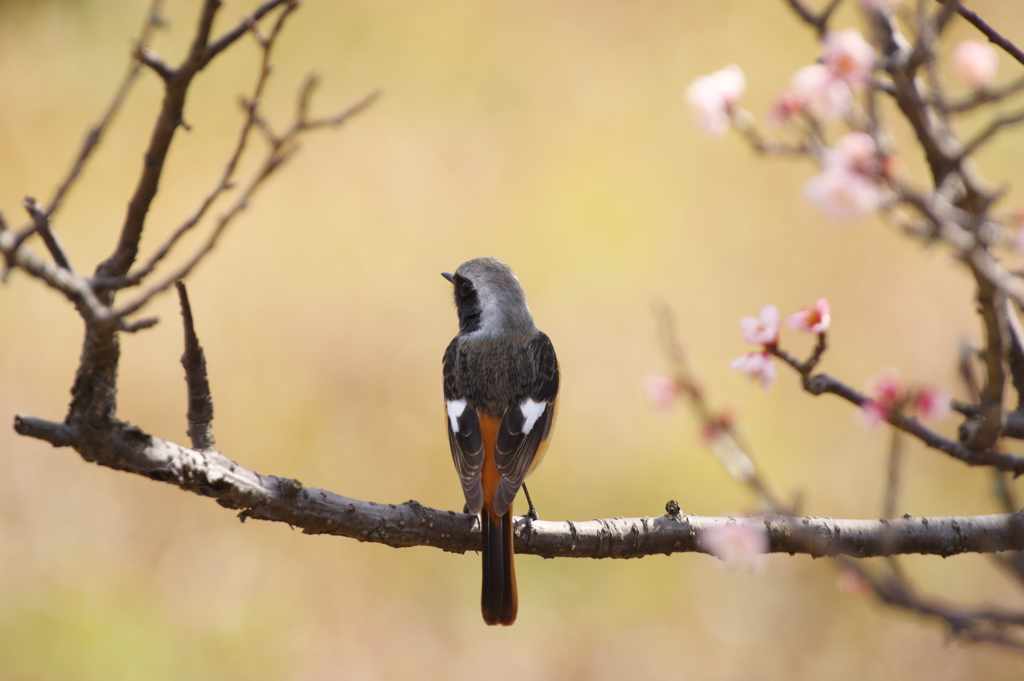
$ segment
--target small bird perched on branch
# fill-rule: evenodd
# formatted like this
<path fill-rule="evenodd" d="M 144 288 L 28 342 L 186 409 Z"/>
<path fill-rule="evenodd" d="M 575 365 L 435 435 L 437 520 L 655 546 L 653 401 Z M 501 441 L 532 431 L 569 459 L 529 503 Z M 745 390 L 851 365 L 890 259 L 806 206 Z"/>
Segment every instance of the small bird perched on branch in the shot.
<path fill-rule="evenodd" d="M 454 296 L 459 322 L 459 333 L 450 343 L 442 359 L 449 442 L 469 513 L 481 515 L 483 575 L 481 610 L 487 625 L 512 625 L 517 617 L 518 601 L 513 558 L 513 524 L 512 503 L 523 481 L 539 465 L 545 453 L 556 414 L 560 371 L 550 338 L 536 328 L 518 279 L 506 263 L 490 257 L 470 260 L 460 265 L 454 274 L 441 274 L 454 285 Z"/>

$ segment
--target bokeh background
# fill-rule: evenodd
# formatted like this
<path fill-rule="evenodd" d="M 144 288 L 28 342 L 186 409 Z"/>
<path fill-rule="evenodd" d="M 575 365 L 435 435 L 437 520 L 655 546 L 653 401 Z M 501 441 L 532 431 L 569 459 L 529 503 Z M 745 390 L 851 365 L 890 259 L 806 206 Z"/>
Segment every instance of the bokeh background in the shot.
<path fill-rule="evenodd" d="M 736 321 L 773 301 L 787 314 L 826 295 L 835 315 L 824 369 L 860 387 L 889 365 L 909 380 L 940 382 L 963 396 L 953 369 L 958 343 L 980 339 L 969 278 L 942 247 L 921 248 L 873 219 L 845 227 L 829 224 L 800 198 L 809 163 L 758 158 L 737 138 L 711 139 L 696 130 L 682 93 L 693 78 L 735 61 L 748 73 L 747 106 L 761 117 L 796 68 L 818 57 L 817 42 L 780 1 L 353 2 L 308 2 L 290 21 L 276 55 L 265 107 L 280 130 L 288 121 L 302 76 L 315 69 L 323 79 L 313 110 L 327 114 L 380 87 L 384 98 L 344 128 L 305 138 L 301 153 L 264 190 L 188 282 L 199 331 L 209 359 L 219 448 L 243 465 L 362 499 L 462 508 L 444 432 L 440 392 L 440 355 L 457 328 L 448 284 L 438 275 L 473 257 L 492 254 L 514 265 L 538 322 L 558 348 L 564 378 L 560 422 L 546 464 L 529 484 L 543 518 L 566 519 L 658 515 L 673 498 L 689 513 L 720 515 L 756 511 L 755 498 L 726 475 L 699 440 L 697 423 L 682 409 L 659 415 L 643 394 L 643 377 L 663 369 L 650 302 L 661 298 L 674 309 L 687 351 L 713 402 L 737 414 L 767 480 L 786 497 L 801 493 L 806 514 L 872 518 L 880 514 L 888 436 L 864 427 L 846 403 L 804 395 L 786 370 L 768 394 L 726 367 L 745 348 Z M 760 577 L 724 571 L 715 559 L 699 554 L 617 561 L 517 559 L 522 611 L 513 629 L 487 629 L 479 617 L 479 557 L 304 536 L 284 525 L 239 521 L 213 502 L 159 483 L 86 464 L 73 452 L 17 437 L 9 426 L 15 413 L 62 418 L 80 346 L 81 324 L 68 302 L 17 272 L 0 291 L 0 526 L 0 679 L 221 679 L 622 679 L 1020 679 L 1024 662 L 1001 650 L 949 643 L 941 627 L 841 590 L 834 566 L 804 557 L 770 556 Z M 148 2 L 0 1 L 0 208 L 15 227 L 24 221 L 18 203 L 26 193 L 46 200 L 115 89 Z M 248 38 L 197 78 L 185 112 L 192 131 L 178 134 L 142 244 L 147 254 L 190 213 L 218 179 L 242 117 L 236 100 L 254 83 L 257 50 Z M 56 230 L 79 271 L 90 271 L 113 247 L 160 98 L 158 79 L 146 73 L 57 221 Z M 163 438 L 186 442 L 180 322 L 172 294 L 151 305 L 159 326 L 123 340 L 119 416 Z M 987 475 L 910 444 L 900 511 L 918 515 L 995 513 Z M 956 600 L 1024 607 L 1021 590 L 982 557 L 908 558 L 904 564 L 924 590 Z M 1023 137 L 1010 134 L 978 159 L 987 176 L 1011 186 L 1007 206 L 1017 203 Z M 197 2 L 170 2 L 154 49 L 176 64 L 193 27 Z M 970 5 L 1022 44 L 1022 5 L 991 0 Z M 220 12 L 217 34 L 237 22 L 250 5 L 230 0 Z M 905 173 L 920 173 L 921 161 L 902 127 Z M 812 339 L 786 331 L 783 346 L 805 354 Z M 959 21 L 944 39 L 945 48 L 973 33 Z M 846 7 L 835 25 L 859 25 L 856 13 Z M 1021 67 L 1002 57 L 1002 77 L 1017 75 Z"/>

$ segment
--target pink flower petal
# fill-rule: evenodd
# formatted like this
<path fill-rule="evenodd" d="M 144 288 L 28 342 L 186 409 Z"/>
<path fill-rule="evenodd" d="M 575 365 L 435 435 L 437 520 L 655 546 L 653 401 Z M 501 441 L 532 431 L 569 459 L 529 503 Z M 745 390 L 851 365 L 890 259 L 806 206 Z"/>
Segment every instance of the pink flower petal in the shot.
<path fill-rule="evenodd" d="M 873 380 L 871 391 L 873 397 L 883 405 L 889 408 L 898 407 L 906 398 L 906 386 L 896 369 L 889 368 L 884 370 Z"/>
<path fill-rule="evenodd" d="M 888 421 L 890 414 L 890 409 L 873 399 L 869 399 L 861 405 L 861 411 L 866 423 L 870 427 L 875 427 L 884 422 Z"/>
<path fill-rule="evenodd" d="M 777 344 L 779 329 L 779 311 L 776 305 L 768 304 L 762 308 L 758 317 L 745 317 L 740 320 L 740 326 L 743 333 L 743 338 L 746 342 L 756 345 L 771 346 Z"/>
<path fill-rule="evenodd" d="M 824 155 L 823 164 L 825 168 L 840 168 L 856 171 L 868 176 L 873 176 L 879 174 L 881 170 L 881 164 L 878 157 L 878 150 L 873 138 L 865 132 L 856 131 L 847 134 L 837 140 L 833 148 L 827 150 Z"/>
<path fill-rule="evenodd" d="M 829 328 L 831 320 L 830 307 L 827 299 L 822 298 L 816 302 L 812 308 L 804 308 L 788 317 L 786 321 L 787 325 L 794 329 L 816 334 L 824 333 Z"/>
<path fill-rule="evenodd" d="M 940 386 L 925 385 L 919 388 L 914 396 L 913 408 L 916 413 L 923 418 L 934 420 L 940 420 L 946 417 L 950 412 L 950 406 L 951 396 L 948 390 Z"/>
<path fill-rule="evenodd" d="M 644 389 L 648 397 L 659 412 L 666 413 L 673 407 L 679 394 L 679 387 L 676 381 L 671 377 L 661 374 L 653 374 L 646 377 L 644 381 Z"/>
<path fill-rule="evenodd" d="M 769 390 L 777 375 L 777 370 L 770 354 L 766 352 L 752 352 L 739 357 L 730 364 L 730 368 L 743 372 L 748 379 L 758 381 L 766 391 Z"/>
<path fill-rule="evenodd" d="M 702 531 L 699 536 L 699 544 L 710 553 L 726 563 L 729 567 L 757 573 L 764 569 L 765 556 L 769 548 L 767 535 L 763 531 L 745 522 L 717 527 Z"/>
<path fill-rule="evenodd" d="M 688 101 L 694 109 L 698 126 L 707 133 L 718 136 L 723 135 L 729 128 L 732 110 L 738 103 L 745 89 L 745 77 L 741 68 L 735 65 L 731 65 L 721 70 L 706 76 L 701 76 L 694 80 L 687 90 L 686 95 Z"/>
<path fill-rule="evenodd" d="M 882 197 L 880 190 L 870 178 L 859 172 L 841 167 L 832 167 L 811 178 L 805 186 L 804 193 L 807 201 L 819 208 L 827 217 L 836 221 L 850 221 L 863 218 L 874 212 L 881 205 Z"/>
<path fill-rule="evenodd" d="M 952 67 L 957 76 L 974 88 L 981 88 L 990 84 L 994 79 L 998 69 L 998 55 L 996 51 L 989 43 L 975 40 L 965 40 L 958 44 L 954 49 L 951 56 Z"/>
<path fill-rule="evenodd" d="M 824 39 L 825 52 L 823 56 L 823 62 L 832 77 L 852 85 L 860 85 L 868 82 L 876 57 L 875 50 L 862 36 L 856 29 L 851 28 L 827 34 Z"/>
<path fill-rule="evenodd" d="M 835 78 L 823 64 L 814 64 L 803 67 L 795 72 L 790 86 L 803 103 L 805 110 L 812 116 L 827 121 L 845 116 L 852 104 L 852 96 L 849 86 L 845 81 Z"/>

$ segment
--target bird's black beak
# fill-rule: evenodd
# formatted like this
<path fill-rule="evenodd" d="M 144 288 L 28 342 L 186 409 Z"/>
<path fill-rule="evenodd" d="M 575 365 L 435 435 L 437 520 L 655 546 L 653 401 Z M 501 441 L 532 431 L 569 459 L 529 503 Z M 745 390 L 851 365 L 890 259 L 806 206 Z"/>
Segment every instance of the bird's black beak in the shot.
<path fill-rule="evenodd" d="M 440 274 L 451 283 L 454 284 L 454 274 L 444 272 Z"/>

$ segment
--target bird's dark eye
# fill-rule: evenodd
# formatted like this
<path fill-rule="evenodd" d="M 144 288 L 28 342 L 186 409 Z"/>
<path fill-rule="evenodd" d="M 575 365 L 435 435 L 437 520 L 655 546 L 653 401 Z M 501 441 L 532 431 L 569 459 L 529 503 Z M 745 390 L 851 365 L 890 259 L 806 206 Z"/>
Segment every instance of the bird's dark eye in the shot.
<path fill-rule="evenodd" d="M 465 280 L 460 283 L 460 294 L 463 296 L 467 296 L 473 293 L 473 285 L 468 281 Z"/>

